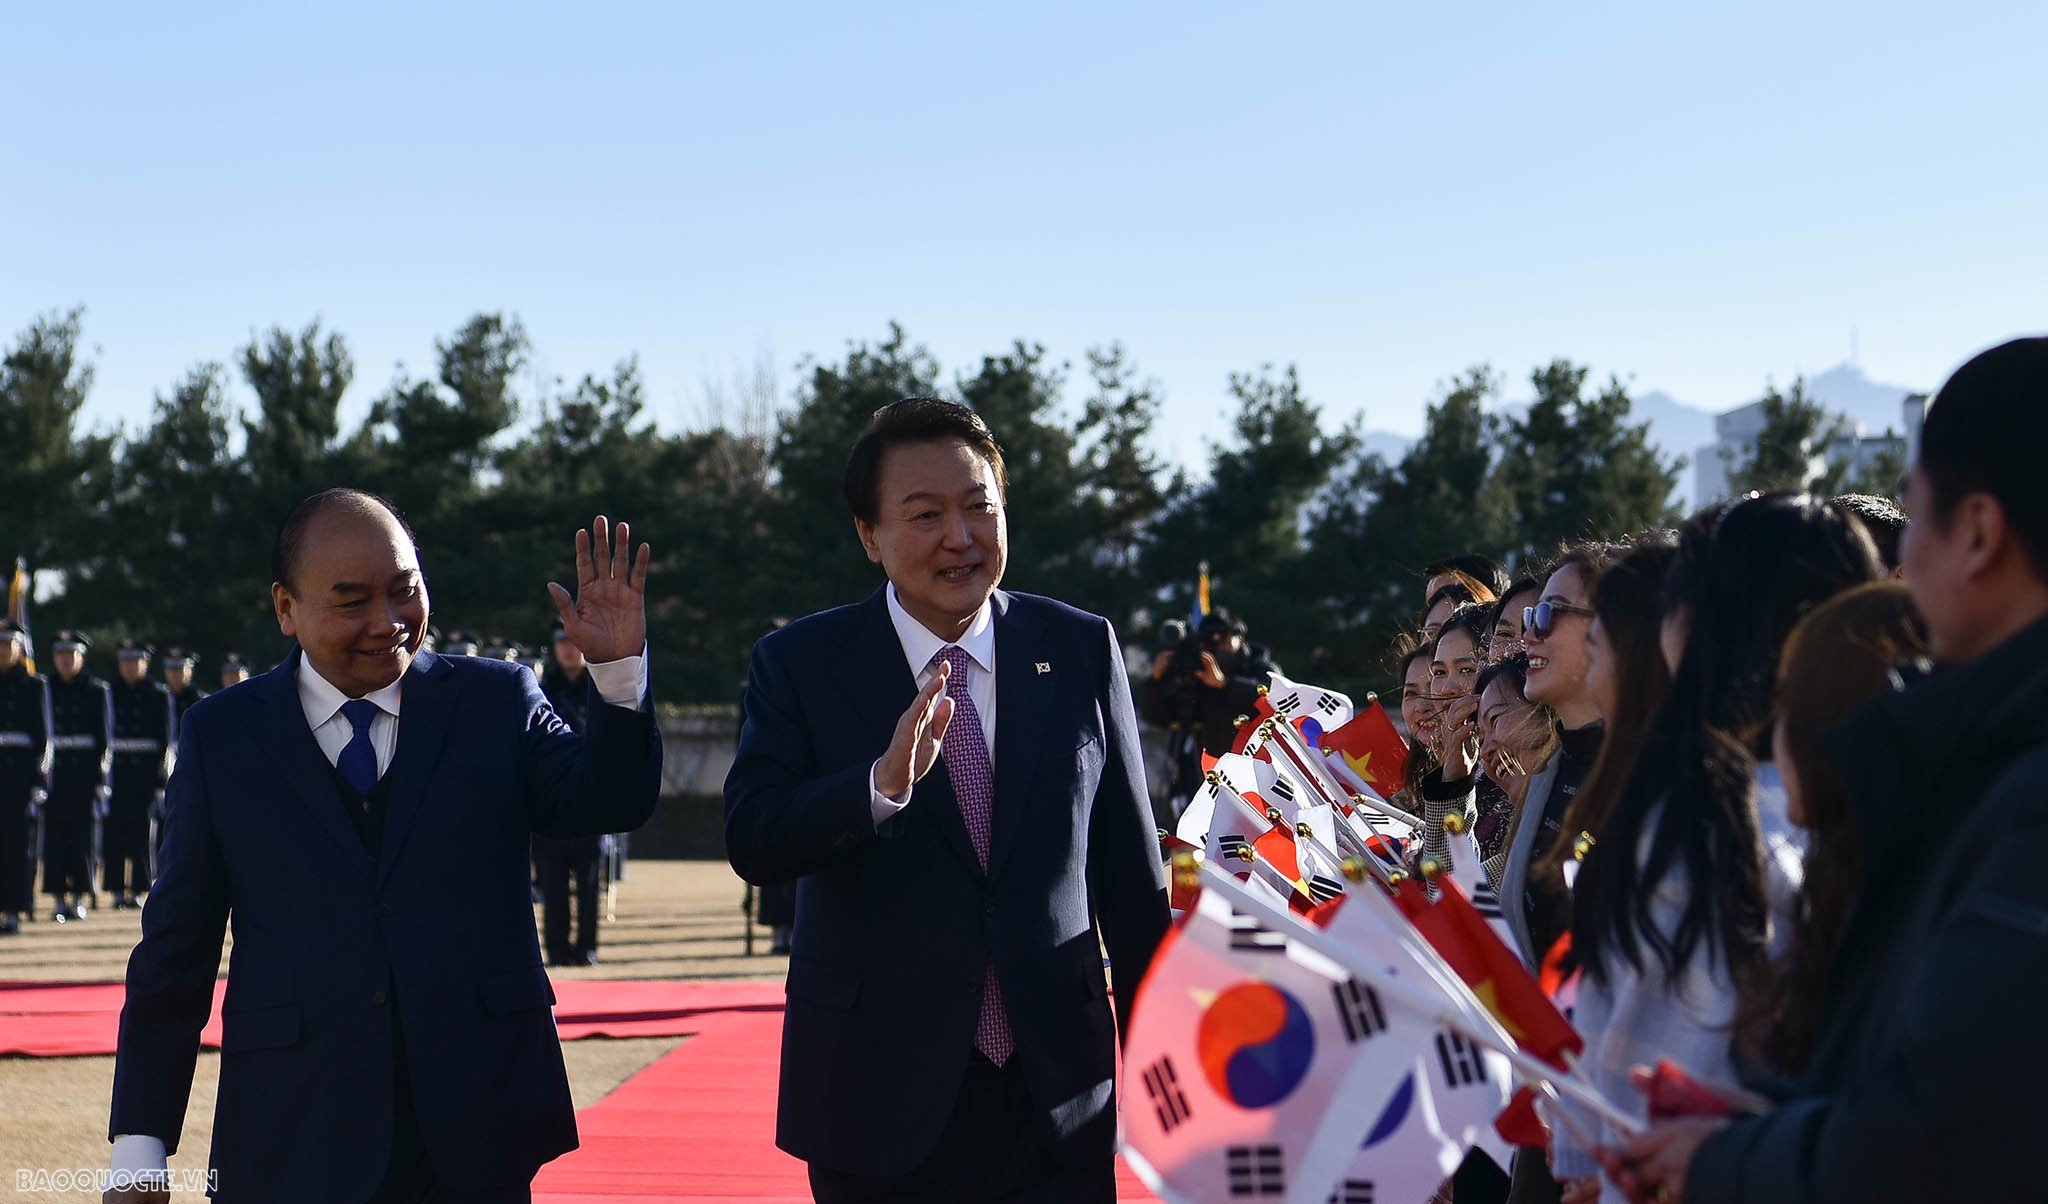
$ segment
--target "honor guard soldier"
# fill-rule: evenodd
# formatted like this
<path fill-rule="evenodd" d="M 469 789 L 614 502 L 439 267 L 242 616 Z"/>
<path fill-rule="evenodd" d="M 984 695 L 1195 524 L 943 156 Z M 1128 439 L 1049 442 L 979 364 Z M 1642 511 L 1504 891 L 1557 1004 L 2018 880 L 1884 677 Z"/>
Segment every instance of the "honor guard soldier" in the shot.
<path fill-rule="evenodd" d="M 29 671 L 27 632 L 13 620 L 0 620 L 0 935 L 18 933 L 22 916 L 32 911 L 35 868 L 39 850 L 38 830 L 49 785 L 52 721 L 49 685 L 44 678 Z"/>
<path fill-rule="evenodd" d="M 479 648 L 477 640 L 467 632 L 458 629 L 449 631 L 446 646 L 442 651 L 442 655 L 455 656 L 472 656 L 478 654 Z"/>
<path fill-rule="evenodd" d="M 596 964 L 602 851 L 608 837 L 593 835 L 560 840 L 535 836 L 534 855 L 542 892 L 544 945 L 550 965 L 560 966 Z M 577 733 L 588 727 L 589 693 L 585 658 L 558 620 L 554 627 L 552 663 L 544 668 L 541 678 L 543 693 L 558 715 Z M 573 898 L 575 936 L 571 938 L 571 903 Z"/>
<path fill-rule="evenodd" d="M 220 674 L 220 689 L 225 690 L 248 679 L 249 671 L 241 655 L 236 652 L 229 652 L 224 656 Z"/>
<path fill-rule="evenodd" d="M 88 899 L 97 904 L 93 885 L 109 789 L 112 729 L 111 693 L 107 684 L 84 667 L 90 641 L 82 632 L 59 631 L 52 645 L 55 676 L 49 684 L 52 704 L 54 761 L 50 794 L 44 810 L 44 891 L 55 898 L 54 919 L 60 922 L 85 919 Z"/>
<path fill-rule="evenodd" d="M 113 766 L 104 844 L 103 885 L 117 910 L 134 908 L 153 882 L 154 829 L 160 821 L 163 795 L 175 749 L 176 703 L 167 687 L 148 676 L 154 653 L 151 647 L 132 637 L 121 640 L 117 648 L 118 678 L 112 685 L 113 715 Z"/>
<path fill-rule="evenodd" d="M 163 661 L 163 679 L 174 700 L 177 721 L 182 724 L 184 715 L 191 705 L 209 694 L 196 685 L 195 676 L 199 661 L 197 655 L 181 648 L 168 648 Z"/>

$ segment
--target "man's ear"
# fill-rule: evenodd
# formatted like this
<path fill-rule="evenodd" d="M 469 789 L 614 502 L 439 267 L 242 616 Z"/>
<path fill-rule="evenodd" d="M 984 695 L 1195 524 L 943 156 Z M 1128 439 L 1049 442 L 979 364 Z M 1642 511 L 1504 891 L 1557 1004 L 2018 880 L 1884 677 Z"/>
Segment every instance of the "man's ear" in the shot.
<path fill-rule="evenodd" d="M 858 537 L 868 558 L 872 562 L 879 564 L 882 560 L 879 546 L 875 539 L 874 526 L 859 517 L 854 517 L 854 523 Z"/>
<path fill-rule="evenodd" d="M 1990 493 L 1974 492 L 1965 496 L 1956 506 L 1951 526 L 1961 546 L 1961 563 L 1958 567 L 1966 580 L 1977 580 L 1994 570 L 2005 556 L 2025 555 L 2014 540 L 2002 505 Z"/>
<path fill-rule="evenodd" d="M 296 602 L 284 584 L 274 582 L 272 587 L 274 611 L 281 633 L 288 637 L 297 637 L 295 612 Z"/>

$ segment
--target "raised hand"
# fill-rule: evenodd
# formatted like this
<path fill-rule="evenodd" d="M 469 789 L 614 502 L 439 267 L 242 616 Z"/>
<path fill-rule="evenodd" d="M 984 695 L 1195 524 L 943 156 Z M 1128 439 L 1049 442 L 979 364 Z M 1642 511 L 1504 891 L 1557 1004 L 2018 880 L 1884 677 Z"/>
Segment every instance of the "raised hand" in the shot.
<path fill-rule="evenodd" d="M 954 701 L 945 693 L 951 667 L 942 661 L 933 676 L 899 720 L 889 747 L 874 769 L 875 788 L 885 797 L 900 798 L 935 765 L 954 710 Z"/>
<path fill-rule="evenodd" d="M 643 542 L 634 555 L 630 525 L 623 521 L 616 524 L 615 539 L 606 516 L 598 515 L 589 530 L 578 529 L 575 539 L 577 589 L 574 595 L 557 582 L 547 584 L 567 636 L 590 661 L 601 663 L 641 654 L 646 644 L 645 584 L 652 550 Z"/>

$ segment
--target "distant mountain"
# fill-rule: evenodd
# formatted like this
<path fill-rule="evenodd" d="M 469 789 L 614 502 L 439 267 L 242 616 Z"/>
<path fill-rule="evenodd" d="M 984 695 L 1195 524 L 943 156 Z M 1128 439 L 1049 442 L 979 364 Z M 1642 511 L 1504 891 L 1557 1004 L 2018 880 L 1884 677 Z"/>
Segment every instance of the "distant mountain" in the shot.
<path fill-rule="evenodd" d="M 1701 456 L 1715 456 L 1717 414 L 1753 403 L 1754 397 L 1743 398 L 1717 411 L 1679 400 L 1663 390 L 1650 390 L 1632 396 L 1634 421 L 1649 423 L 1651 441 L 1666 459 L 1685 459 L 1672 500 L 1682 510 L 1692 510 Z M 1863 424 L 1866 434 L 1877 435 L 1902 426 L 1901 402 L 1908 393 L 1924 391 L 1869 380 L 1857 366 L 1845 363 L 1806 378 L 1807 393 L 1831 411 Z M 1375 429 L 1363 435 L 1365 447 L 1391 463 L 1400 460 L 1417 436 Z M 1500 414 L 1518 416 L 1527 409 L 1528 401 L 1517 401 L 1497 407 Z"/>
<path fill-rule="evenodd" d="M 1868 380 L 1858 366 L 1844 363 L 1805 379 L 1807 393 L 1831 411 L 1863 424 L 1867 435 L 1878 435 L 1889 431 L 1898 431 L 1902 424 L 1902 401 L 1910 393 L 1927 391 Z"/>

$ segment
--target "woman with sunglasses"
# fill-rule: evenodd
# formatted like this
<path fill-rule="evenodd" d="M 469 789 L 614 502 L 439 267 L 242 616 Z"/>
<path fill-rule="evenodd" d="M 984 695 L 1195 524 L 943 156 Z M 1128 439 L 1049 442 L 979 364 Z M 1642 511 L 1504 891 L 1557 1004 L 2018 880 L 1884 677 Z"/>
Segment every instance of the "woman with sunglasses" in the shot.
<path fill-rule="evenodd" d="M 1690 522 L 1682 535 L 1664 590 L 1664 631 L 1677 655 L 1671 687 L 1656 712 L 1575 883 L 1571 948 L 1583 969 L 1575 1023 L 1588 1042 L 1580 1063 L 1601 1092 L 1625 1107 L 1643 1098 L 1630 1079 L 1630 1068 L 1668 1059 L 1700 1083 L 1735 1083 L 1730 1034 L 1738 985 L 1767 968 L 1773 902 L 1788 903 L 1799 871 L 1780 792 L 1759 792 L 1755 767 L 1768 759 L 1773 679 L 1781 645 L 1804 612 L 1856 583 L 1877 579 L 1882 570 L 1868 536 L 1828 504 L 1804 494 L 1755 495 Z M 1598 1165 L 1574 1139 L 1568 1124 L 1554 1127 L 1553 1171 L 1571 1184 L 1565 1201 L 1624 1201 L 1621 1189 L 1598 1179 Z M 1573 1108 L 1579 1129 L 1616 1140 L 1597 1118 Z"/>
<path fill-rule="evenodd" d="M 1570 898 L 1560 874 L 1538 875 L 1531 870 L 1560 838 L 1565 811 L 1600 751 L 1603 731 L 1600 714 L 1586 685 L 1586 635 L 1592 612 L 1587 603 L 1595 579 L 1620 550 L 1617 544 L 1588 542 L 1567 546 L 1547 573 L 1537 602 L 1525 610 L 1526 692 L 1529 701 L 1549 707 L 1558 719 L 1559 751 L 1533 775 L 1503 868 L 1500 892 L 1503 913 L 1524 959 L 1533 969 L 1569 924 Z"/>

